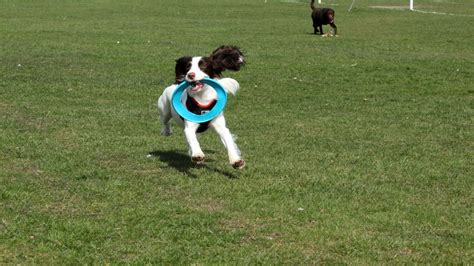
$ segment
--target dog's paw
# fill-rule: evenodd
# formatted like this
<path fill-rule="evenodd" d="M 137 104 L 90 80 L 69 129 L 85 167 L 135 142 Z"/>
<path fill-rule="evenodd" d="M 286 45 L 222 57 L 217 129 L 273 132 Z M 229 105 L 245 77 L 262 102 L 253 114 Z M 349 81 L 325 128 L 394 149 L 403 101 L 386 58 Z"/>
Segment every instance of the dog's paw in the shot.
<path fill-rule="evenodd" d="M 169 136 L 173 133 L 172 132 L 171 128 L 165 127 L 161 130 L 161 135 L 165 136 Z"/>
<path fill-rule="evenodd" d="M 203 156 L 198 155 L 200 156 L 192 156 L 191 158 L 192 162 L 198 165 L 202 165 L 206 162 L 203 160 L 206 158 L 202 155 Z"/>
<path fill-rule="evenodd" d="M 240 160 L 233 162 L 232 165 L 233 168 L 239 170 L 244 168 L 245 166 L 245 161 L 241 159 Z"/>

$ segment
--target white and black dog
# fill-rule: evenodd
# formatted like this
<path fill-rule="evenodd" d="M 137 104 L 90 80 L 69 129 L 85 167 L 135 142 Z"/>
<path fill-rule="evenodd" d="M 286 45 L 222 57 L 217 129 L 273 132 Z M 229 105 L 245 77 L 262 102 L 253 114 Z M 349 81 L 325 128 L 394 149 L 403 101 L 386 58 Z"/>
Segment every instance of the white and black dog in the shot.
<path fill-rule="evenodd" d="M 221 113 L 211 121 L 204 123 L 197 123 L 186 120 L 179 116 L 172 107 L 171 102 L 172 95 L 179 83 L 185 80 L 193 84 L 183 92 L 181 100 L 183 104 L 192 112 L 199 115 L 212 109 L 216 102 L 217 95 L 214 89 L 200 81 L 207 77 L 217 79 L 228 93 L 235 95 L 239 88 L 239 84 L 236 80 L 229 78 L 222 78 L 222 72 L 226 70 L 238 71 L 244 63 L 244 58 L 242 53 L 238 47 L 225 45 L 219 47 L 208 56 L 200 57 L 185 56 L 176 60 L 175 72 L 176 76 L 175 83 L 166 88 L 158 100 L 158 110 L 160 114 L 160 120 L 163 125 L 161 134 L 167 136 L 172 133 L 170 123 L 170 119 L 173 117 L 177 124 L 184 128 L 184 133 L 190 150 L 191 160 L 198 164 L 203 164 L 205 156 L 197 139 L 197 134 L 206 131 L 210 126 L 214 129 L 220 137 L 223 143 L 227 149 L 230 163 L 235 169 L 241 169 L 246 165 L 235 142 L 233 136 L 227 127 L 223 113 Z"/>

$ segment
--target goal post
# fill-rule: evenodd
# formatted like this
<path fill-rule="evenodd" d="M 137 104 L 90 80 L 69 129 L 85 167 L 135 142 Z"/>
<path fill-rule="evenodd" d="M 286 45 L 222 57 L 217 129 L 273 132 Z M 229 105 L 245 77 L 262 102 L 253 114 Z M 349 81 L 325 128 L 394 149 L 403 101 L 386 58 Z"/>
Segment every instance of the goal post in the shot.
<path fill-rule="evenodd" d="M 349 13 L 354 7 L 365 8 L 386 9 L 399 10 L 407 10 L 422 13 L 444 15 L 454 15 L 468 17 L 474 17 L 474 0 L 318 0 L 314 0 L 316 7 L 328 7 L 342 9 L 348 8 Z M 269 3 L 273 2 L 302 4 L 307 5 L 312 1 L 310 0 L 263 0 Z"/>

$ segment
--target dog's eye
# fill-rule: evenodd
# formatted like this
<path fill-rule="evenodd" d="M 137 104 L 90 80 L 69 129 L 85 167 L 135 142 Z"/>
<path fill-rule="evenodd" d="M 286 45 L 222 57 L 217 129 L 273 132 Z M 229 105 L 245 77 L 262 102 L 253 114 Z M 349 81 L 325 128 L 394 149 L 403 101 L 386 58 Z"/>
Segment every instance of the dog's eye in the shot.
<path fill-rule="evenodd" d="M 205 69 L 207 66 L 207 62 L 203 60 L 200 60 L 199 63 L 199 68 L 201 69 Z"/>

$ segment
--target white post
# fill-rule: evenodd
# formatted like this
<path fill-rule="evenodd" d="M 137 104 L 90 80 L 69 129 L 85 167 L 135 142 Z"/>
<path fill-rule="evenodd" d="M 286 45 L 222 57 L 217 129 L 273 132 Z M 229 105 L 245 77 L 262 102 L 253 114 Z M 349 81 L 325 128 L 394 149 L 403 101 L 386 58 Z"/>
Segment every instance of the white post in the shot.
<path fill-rule="evenodd" d="M 348 10 L 348 12 L 352 12 L 351 11 L 355 2 L 355 0 L 352 0 L 352 2 Z"/>
<path fill-rule="evenodd" d="M 410 0 L 410 10 L 414 10 L 413 3 L 414 0 Z"/>

